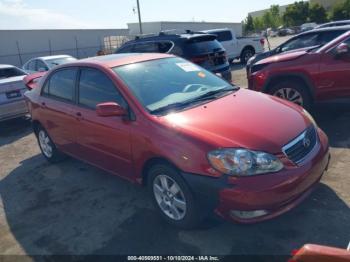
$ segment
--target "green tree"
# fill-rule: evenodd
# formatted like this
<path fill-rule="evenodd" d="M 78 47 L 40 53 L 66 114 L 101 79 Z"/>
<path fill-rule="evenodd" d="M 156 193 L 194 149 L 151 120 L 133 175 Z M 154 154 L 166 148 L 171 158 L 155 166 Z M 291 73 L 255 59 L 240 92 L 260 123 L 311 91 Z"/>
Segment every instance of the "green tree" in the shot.
<path fill-rule="evenodd" d="M 262 17 L 257 17 L 253 19 L 254 30 L 256 31 L 260 31 L 264 29 L 264 25 Z"/>
<path fill-rule="evenodd" d="M 283 16 L 283 20 L 286 26 L 297 26 L 307 22 L 309 17 L 309 2 L 308 2 L 298 1 L 300 2 L 296 2 L 293 4 L 288 6 Z"/>
<path fill-rule="evenodd" d="M 317 4 L 312 5 L 309 10 L 309 20 L 310 22 L 314 22 L 319 24 L 327 22 L 327 13 L 324 7 L 316 3 Z"/>
<path fill-rule="evenodd" d="M 250 15 L 248 15 L 244 22 L 244 32 L 246 33 L 253 32 L 255 28 L 254 27 L 254 21 L 252 16 Z"/>
<path fill-rule="evenodd" d="M 334 6 L 331 12 L 331 18 L 333 21 L 337 20 L 350 19 L 350 0 L 346 0 L 344 1 L 339 3 Z"/>

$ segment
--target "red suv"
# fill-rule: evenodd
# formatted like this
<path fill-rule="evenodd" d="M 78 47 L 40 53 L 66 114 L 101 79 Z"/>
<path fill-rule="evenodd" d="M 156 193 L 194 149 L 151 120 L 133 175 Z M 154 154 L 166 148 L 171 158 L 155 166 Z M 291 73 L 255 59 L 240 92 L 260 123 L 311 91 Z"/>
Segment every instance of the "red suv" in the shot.
<path fill-rule="evenodd" d="M 264 92 L 290 101 L 302 106 L 307 109 L 311 107 L 313 102 L 338 98 L 341 97 L 350 96 L 350 83 L 349 79 L 350 71 L 350 30 L 324 46 L 300 49 L 266 58 L 251 66 L 248 71 L 249 89 Z"/>
<path fill-rule="evenodd" d="M 120 54 L 82 60 L 57 67 L 44 76 L 37 87 L 26 93 L 35 132 L 43 155 L 51 162 L 60 161 L 63 153 L 87 162 L 128 180 L 148 187 L 154 203 L 161 216 L 171 224 L 182 227 L 192 227 L 213 210 L 224 218 L 244 223 L 250 223 L 272 218 L 289 210 L 303 200 L 319 181 L 329 162 L 328 139 L 305 110 L 289 102 L 233 86 L 214 74 L 184 59 L 164 54 Z"/>

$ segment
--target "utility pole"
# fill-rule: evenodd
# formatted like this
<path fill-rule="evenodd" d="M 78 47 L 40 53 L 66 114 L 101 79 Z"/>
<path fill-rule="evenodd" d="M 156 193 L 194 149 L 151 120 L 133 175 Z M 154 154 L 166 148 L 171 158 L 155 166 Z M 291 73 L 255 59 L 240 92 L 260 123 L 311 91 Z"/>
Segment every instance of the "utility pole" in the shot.
<path fill-rule="evenodd" d="M 142 26 L 141 18 L 141 14 L 139 0 L 137 0 L 138 17 L 139 19 L 139 27 L 140 35 L 144 34 L 143 33 Z"/>

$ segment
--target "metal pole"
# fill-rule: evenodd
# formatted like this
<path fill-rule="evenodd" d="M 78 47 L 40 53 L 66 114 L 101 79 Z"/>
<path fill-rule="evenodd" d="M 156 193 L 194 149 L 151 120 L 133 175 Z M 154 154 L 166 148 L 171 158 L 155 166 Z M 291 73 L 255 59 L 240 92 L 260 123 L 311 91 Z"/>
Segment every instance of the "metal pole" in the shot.
<path fill-rule="evenodd" d="M 16 44 L 18 52 L 19 60 L 22 67 L 23 64 L 22 58 L 20 50 L 19 43 L 20 42 L 16 41 Z"/>
<path fill-rule="evenodd" d="M 141 18 L 141 14 L 139 0 L 137 0 L 138 17 L 139 19 L 139 27 L 140 35 L 144 34 L 143 33 L 142 26 Z"/>

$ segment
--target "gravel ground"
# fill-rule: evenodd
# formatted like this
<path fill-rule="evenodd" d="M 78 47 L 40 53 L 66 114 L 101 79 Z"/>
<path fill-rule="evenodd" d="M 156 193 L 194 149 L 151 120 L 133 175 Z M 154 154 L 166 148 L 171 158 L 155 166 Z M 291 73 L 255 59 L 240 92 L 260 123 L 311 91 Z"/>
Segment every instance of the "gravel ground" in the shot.
<path fill-rule="evenodd" d="M 314 114 L 321 128 L 325 130 L 330 139 L 332 159 L 329 169 L 319 186 L 307 200 L 287 214 L 273 220 L 253 225 L 241 225 L 218 221 L 209 221 L 200 229 L 188 231 L 178 230 L 163 223 L 153 211 L 145 190 L 79 161 L 70 159 L 55 165 L 48 164 L 40 153 L 28 120 L 19 119 L 0 123 L 0 255 L 27 255 L 21 259 L 40 261 L 35 255 L 66 254 L 64 255 L 93 254 L 101 255 L 108 254 L 172 254 L 176 255 L 195 254 L 223 255 L 232 254 L 266 254 L 285 255 L 306 243 L 323 244 L 345 248 L 350 239 L 350 189 L 350 105 L 349 101 L 317 105 Z M 240 85 L 244 87 L 245 71 L 238 64 L 233 67 L 235 79 L 239 79 Z"/>

